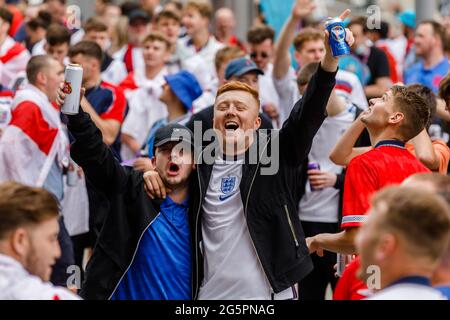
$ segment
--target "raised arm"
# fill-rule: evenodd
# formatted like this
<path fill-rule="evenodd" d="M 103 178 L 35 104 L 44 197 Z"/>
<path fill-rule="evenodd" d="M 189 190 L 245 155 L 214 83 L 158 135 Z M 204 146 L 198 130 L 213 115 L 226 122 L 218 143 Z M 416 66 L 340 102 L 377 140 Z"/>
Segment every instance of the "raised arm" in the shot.
<path fill-rule="evenodd" d="M 450 122 L 450 113 L 447 106 L 445 101 L 443 99 L 437 98 L 437 106 L 436 115 L 440 118 L 448 122 L 449 120 Z"/>
<path fill-rule="evenodd" d="M 313 11 L 317 7 L 312 0 L 296 0 L 290 16 L 283 27 L 275 48 L 275 56 L 273 72 L 275 79 L 281 79 L 288 73 L 291 63 L 291 59 L 289 49 L 293 42 L 297 28 L 302 20 Z"/>
<path fill-rule="evenodd" d="M 80 108 L 80 112 L 76 115 L 68 115 L 69 121 L 68 128 L 75 140 L 71 147 L 71 156 L 74 161 L 83 168 L 84 172 L 91 183 L 97 188 L 103 192 L 108 193 L 113 191 L 117 192 L 125 189 L 132 172 L 123 168 L 113 155 L 110 149 L 103 141 L 102 133 L 96 126 L 89 115 Z M 65 94 L 59 89 L 57 103 L 60 107 L 64 102 Z"/>
<path fill-rule="evenodd" d="M 326 109 L 330 95 L 336 83 L 335 77 L 338 69 L 338 58 L 334 57 L 328 42 L 329 32 L 325 31 L 326 53 L 316 73 L 310 81 L 303 97 L 295 105 L 289 117 L 285 122 L 280 132 L 280 149 L 281 157 L 295 166 L 299 165 L 303 162 L 310 150 L 313 138 L 319 129 L 327 115 Z M 346 29 L 346 41 L 351 45 L 354 41 L 353 36 L 350 30 Z M 341 16 L 343 21 L 349 14 L 350 10 L 346 10 Z"/>
<path fill-rule="evenodd" d="M 430 137 L 426 129 L 423 129 L 421 133 L 409 141 L 414 145 L 414 147 L 416 158 L 420 161 L 428 168 L 433 171 L 438 171 L 441 162 L 441 158 L 440 154 L 436 152 L 434 148 Z"/>
<path fill-rule="evenodd" d="M 330 156 L 330 160 L 336 164 L 343 166 L 347 166 L 353 158 L 370 150 L 372 147 L 362 147 L 356 148 L 354 147 L 359 137 L 363 131 L 365 127 L 363 123 L 360 119 L 363 112 L 344 133 L 340 138 L 337 143 L 332 150 Z"/>

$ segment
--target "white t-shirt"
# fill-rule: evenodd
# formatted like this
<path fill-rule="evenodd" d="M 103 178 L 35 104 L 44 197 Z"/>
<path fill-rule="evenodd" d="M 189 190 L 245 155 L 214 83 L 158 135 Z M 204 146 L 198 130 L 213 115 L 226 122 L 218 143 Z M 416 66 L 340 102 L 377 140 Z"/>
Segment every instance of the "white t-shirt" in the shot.
<path fill-rule="evenodd" d="M 132 50 L 132 55 L 131 53 L 133 69 L 134 71 L 141 70 L 145 70 L 145 63 L 144 61 L 142 48 L 137 47 L 133 47 Z M 112 55 L 113 58 L 118 60 L 123 61 L 128 48 L 128 45 L 126 45 Z"/>
<path fill-rule="evenodd" d="M 384 289 L 374 294 L 365 300 L 448 300 L 442 295 L 443 294 L 434 288 L 418 284 L 402 283 Z"/>
<path fill-rule="evenodd" d="M 123 61 L 116 59 L 114 59 L 110 64 L 107 69 L 102 72 L 101 75 L 102 80 L 115 85 L 118 85 L 127 77 L 128 73 L 126 69 L 125 63 Z"/>
<path fill-rule="evenodd" d="M 199 294 L 199 299 L 204 300 L 246 300 L 251 299 L 264 300 L 271 299 L 271 287 L 264 272 L 251 239 L 244 214 L 244 209 L 239 186 L 242 178 L 242 168 L 243 160 L 231 161 L 218 158 L 215 162 L 205 199 L 202 207 L 203 213 L 202 223 L 204 268 L 204 277 Z M 283 297 L 286 299 L 294 297 L 290 288 L 280 294 L 290 293 L 292 295 Z"/>
<path fill-rule="evenodd" d="M 3 96 L 5 97 L 0 97 L 0 129 L 6 129 L 7 126 L 11 120 L 11 109 L 13 98 L 12 96 Z"/>
<path fill-rule="evenodd" d="M 279 105 L 280 103 L 277 91 L 275 87 L 274 83 L 272 79 L 273 69 L 273 64 L 269 63 L 264 71 L 264 75 L 259 75 L 259 89 L 261 105 L 262 106 L 269 103 L 273 104 L 278 110 L 280 109 Z"/>
<path fill-rule="evenodd" d="M 55 286 L 48 282 L 44 282 L 36 276 L 29 274 L 20 263 L 11 257 L 6 255 L 0 254 L 0 300 L 81 300 L 81 298 L 64 288 Z"/>
<path fill-rule="evenodd" d="M 182 68 L 192 72 L 197 78 L 200 84 L 204 90 L 215 90 L 210 85 L 218 82 L 214 62 L 217 51 L 225 46 L 217 40 L 211 35 L 208 42 L 203 48 L 197 52 L 195 48 L 191 43 L 191 38 L 187 36 L 178 41 L 176 55 L 182 62 Z M 194 58 L 197 56 L 202 59 Z M 204 65 L 198 66 L 199 63 Z"/>
<path fill-rule="evenodd" d="M 336 93 L 346 99 L 346 101 L 357 105 L 360 109 L 365 110 L 368 106 L 367 99 L 364 90 L 360 81 L 358 77 L 354 74 L 348 71 L 344 70 L 339 70 L 336 76 L 336 85 L 335 87 Z"/>
<path fill-rule="evenodd" d="M 122 133 L 127 134 L 136 139 L 138 143 L 142 145 L 145 141 L 151 128 L 155 122 L 168 116 L 167 106 L 159 100 L 159 98 L 162 92 L 162 86 L 165 82 L 164 77 L 167 74 L 164 68 L 153 80 L 138 81 L 140 86 L 140 87 L 132 92 L 132 94 L 128 96 L 129 111 L 123 123 L 121 130 Z M 122 144 L 121 155 L 123 160 L 127 160 L 137 157 L 125 144 Z"/>
<path fill-rule="evenodd" d="M 45 47 L 46 43 L 46 39 L 45 38 L 34 44 L 34 45 L 32 49 L 31 55 L 34 56 L 40 55 L 44 55 L 46 54 Z"/>
<path fill-rule="evenodd" d="M 301 96 L 297 86 L 296 75 L 295 71 L 291 66 L 289 70 L 282 79 L 277 79 L 272 75 L 274 86 L 278 94 L 279 98 L 279 104 L 280 122 L 281 124 L 288 118 L 293 107 L 295 103 L 299 100 Z"/>
<path fill-rule="evenodd" d="M 342 171 L 342 167 L 335 164 L 329 159 L 329 155 L 332 149 L 345 131 L 352 123 L 354 119 L 354 113 L 347 109 L 335 116 L 326 118 L 314 138 L 309 156 L 308 155 L 309 162 L 314 162 L 319 163 L 321 171 L 332 172 L 339 175 Z M 305 188 L 305 193 L 300 202 L 299 207 L 299 216 L 302 221 L 306 221 L 328 223 L 334 223 L 338 222 L 339 197 L 339 190 L 332 187 L 314 191 L 311 191 L 309 180 L 307 180 Z"/>
<path fill-rule="evenodd" d="M 297 101 L 301 98 L 296 81 L 296 74 L 292 66 L 283 78 L 279 79 L 272 77 L 275 88 L 279 96 L 280 102 L 280 119 L 282 123 L 288 118 L 293 107 Z M 335 89 L 337 94 L 344 97 L 348 101 L 355 104 L 360 108 L 364 110 L 368 107 L 367 100 L 362 86 L 358 78 L 353 74 L 344 70 L 338 70 L 336 77 L 336 85 Z"/>

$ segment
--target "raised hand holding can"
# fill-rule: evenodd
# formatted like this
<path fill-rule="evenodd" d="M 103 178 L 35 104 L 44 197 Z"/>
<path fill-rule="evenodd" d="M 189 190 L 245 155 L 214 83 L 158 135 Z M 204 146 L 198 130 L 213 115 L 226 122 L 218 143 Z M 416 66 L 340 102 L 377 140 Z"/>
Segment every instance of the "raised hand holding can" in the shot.
<path fill-rule="evenodd" d="M 65 70 L 65 74 L 64 87 L 62 91 L 66 94 L 64 102 L 61 108 L 61 112 L 68 115 L 73 115 L 78 114 L 79 110 L 80 102 L 80 94 L 83 74 L 83 70 L 81 66 L 77 64 L 69 64 Z"/>
<path fill-rule="evenodd" d="M 325 26 L 329 33 L 329 44 L 332 51 L 334 57 L 337 57 L 350 54 L 350 47 L 346 41 L 346 32 L 344 24 L 340 17 L 337 17 L 328 19 L 325 23 Z"/>

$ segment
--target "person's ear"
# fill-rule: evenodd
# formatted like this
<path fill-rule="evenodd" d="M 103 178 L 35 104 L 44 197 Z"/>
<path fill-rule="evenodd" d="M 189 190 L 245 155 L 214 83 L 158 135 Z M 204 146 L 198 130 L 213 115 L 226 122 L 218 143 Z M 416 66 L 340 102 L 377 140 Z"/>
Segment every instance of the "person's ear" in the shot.
<path fill-rule="evenodd" d="M 154 155 L 151 159 L 152 166 L 155 168 L 156 168 L 156 158 Z M 156 154 L 156 149 L 155 152 Z"/>
<path fill-rule="evenodd" d="M 30 241 L 28 233 L 25 228 L 19 228 L 11 233 L 10 238 L 12 250 L 13 250 L 15 254 L 21 257 L 25 257 L 26 256 L 29 249 L 30 243 Z"/>
<path fill-rule="evenodd" d="M 41 69 L 37 74 L 36 77 L 36 81 L 38 84 L 45 85 L 47 82 L 47 76 L 44 71 L 44 70 Z"/>
<path fill-rule="evenodd" d="M 404 114 L 400 112 L 397 112 L 395 113 L 389 117 L 389 123 L 393 124 L 397 124 L 401 122 L 404 118 Z"/>
<path fill-rule="evenodd" d="M 398 245 L 398 241 L 396 237 L 392 234 L 385 234 L 380 237 L 378 244 L 376 245 L 375 252 L 375 262 L 379 262 L 384 261 L 392 257 L 396 250 Z"/>
<path fill-rule="evenodd" d="M 253 125 L 255 125 L 255 129 L 259 129 L 261 125 L 261 119 L 259 115 L 255 120 L 255 124 Z"/>

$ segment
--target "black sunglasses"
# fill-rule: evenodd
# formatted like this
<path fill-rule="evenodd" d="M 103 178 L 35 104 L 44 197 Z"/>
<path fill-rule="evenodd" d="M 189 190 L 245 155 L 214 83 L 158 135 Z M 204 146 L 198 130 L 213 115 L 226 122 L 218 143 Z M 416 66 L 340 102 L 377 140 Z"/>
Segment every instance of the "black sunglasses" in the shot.
<path fill-rule="evenodd" d="M 251 58 L 254 59 L 258 57 L 258 53 L 256 52 L 252 52 L 250 55 Z M 263 52 L 259 54 L 263 59 L 264 57 L 264 59 L 269 57 L 269 55 L 265 52 Z"/>

